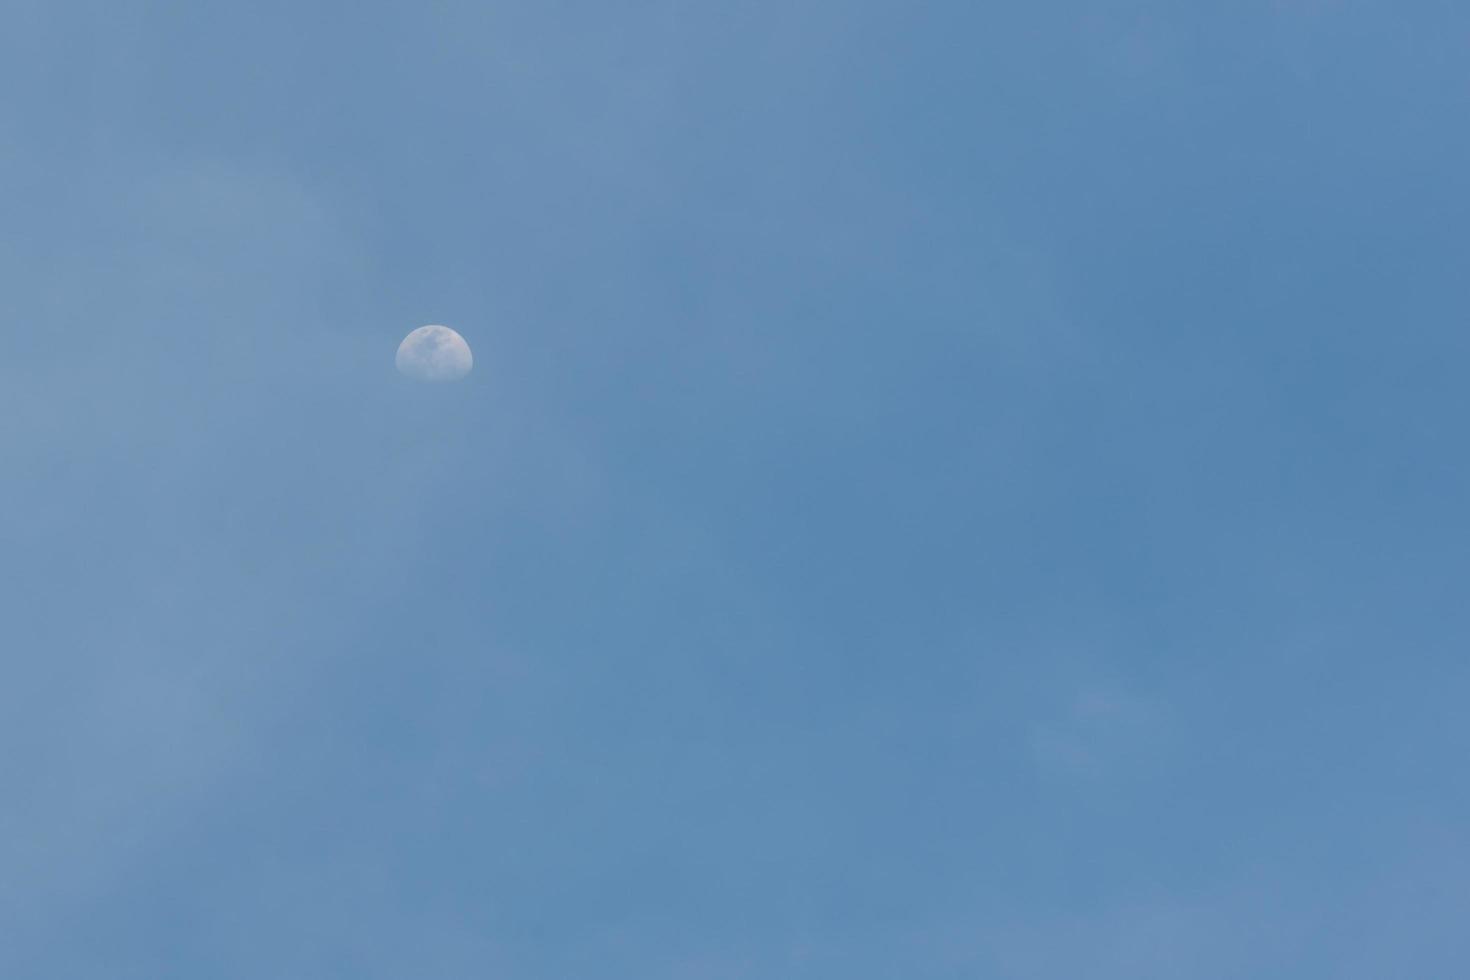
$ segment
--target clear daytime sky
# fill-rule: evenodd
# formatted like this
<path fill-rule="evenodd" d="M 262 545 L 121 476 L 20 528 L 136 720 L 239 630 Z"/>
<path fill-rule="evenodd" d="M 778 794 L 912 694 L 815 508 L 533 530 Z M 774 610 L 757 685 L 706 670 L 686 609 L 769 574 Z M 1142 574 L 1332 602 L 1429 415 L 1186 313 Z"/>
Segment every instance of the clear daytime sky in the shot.
<path fill-rule="evenodd" d="M 1464 977 L 1470 960 L 1470 520 L 1470 224 L 1470 4 L 1325 0 L 1049 2 L 441 0 L 417 3 L 0 0 L 0 977 L 31 980 L 1429 980 Z M 475 370 L 460 383 L 417 384 L 394 371 L 398 341 L 422 324 L 449 324 L 474 348 Z"/>

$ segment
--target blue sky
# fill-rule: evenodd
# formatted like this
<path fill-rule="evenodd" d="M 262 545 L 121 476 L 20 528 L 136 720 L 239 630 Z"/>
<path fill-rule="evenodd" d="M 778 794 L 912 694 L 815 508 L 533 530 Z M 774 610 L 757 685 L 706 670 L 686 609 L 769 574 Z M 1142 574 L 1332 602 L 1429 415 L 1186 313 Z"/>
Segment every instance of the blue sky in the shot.
<path fill-rule="evenodd" d="M 1470 809 L 1466 581 L 1467 205 L 1470 10 L 1458 4 L 1259 0 L 1228 4 L 672 3 L 179 4 L 0 1 L 0 337 L 0 975 L 21 978 L 502 978 L 1042 980 L 1455 977 L 1470 956 Z M 392 370 L 398 340 L 426 322 L 451 324 L 475 347 L 476 371 L 457 385 L 415 386 Z"/>

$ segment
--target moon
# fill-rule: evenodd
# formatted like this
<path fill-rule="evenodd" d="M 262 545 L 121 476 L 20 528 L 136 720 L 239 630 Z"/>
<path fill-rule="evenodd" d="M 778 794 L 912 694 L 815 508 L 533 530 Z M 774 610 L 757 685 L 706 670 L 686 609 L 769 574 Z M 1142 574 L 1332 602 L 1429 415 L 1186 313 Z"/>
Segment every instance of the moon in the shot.
<path fill-rule="evenodd" d="M 473 356 L 469 346 L 461 335 L 451 328 L 440 325 L 427 325 L 414 330 L 406 336 L 398 347 L 395 361 L 397 369 L 407 377 L 424 382 L 446 382 L 460 380 L 470 372 L 473 366 Z"/>

